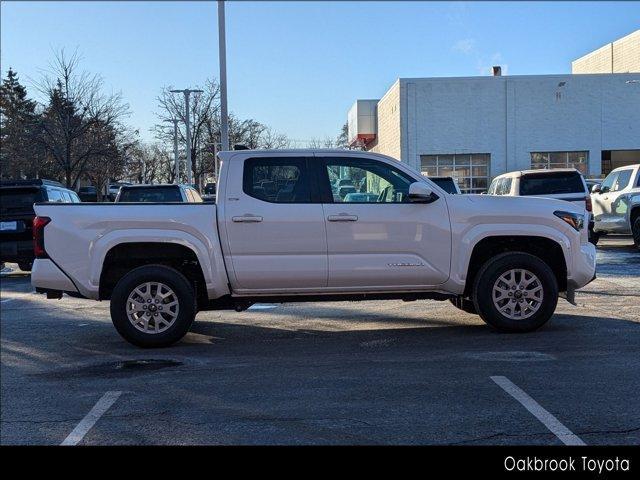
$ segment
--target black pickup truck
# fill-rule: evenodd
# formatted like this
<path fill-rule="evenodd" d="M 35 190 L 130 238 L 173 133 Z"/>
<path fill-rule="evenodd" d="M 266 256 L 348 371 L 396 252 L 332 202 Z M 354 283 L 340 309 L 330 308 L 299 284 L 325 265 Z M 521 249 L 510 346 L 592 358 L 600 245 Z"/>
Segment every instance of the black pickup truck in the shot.
<path fill-rule="evenodd" d="M 75 192 L 64 187 L 58 182 L 40 179 L 32 180 L 13 180 L 0 182 L 0 263 L 8 262 L 17 263 L 21 270 L 30 271 L 34 258 L 32 234 L 32 225 L 35 214 L 33 207 L 34 203 L 40 202 L 79 203 L 80 199 Z"/>

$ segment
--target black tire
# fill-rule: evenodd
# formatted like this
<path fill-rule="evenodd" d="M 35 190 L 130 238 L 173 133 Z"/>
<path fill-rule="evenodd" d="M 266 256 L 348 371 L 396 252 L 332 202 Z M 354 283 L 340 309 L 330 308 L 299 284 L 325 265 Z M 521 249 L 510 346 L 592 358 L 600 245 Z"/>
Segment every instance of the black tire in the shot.
<path fill-rule="evenodd" d="M 33 263 L 31 262 L 21 262 L 17 264 L 21 271 L 31 271 L 32 269 Z"/>
<path fill-rule="evenodd" d="M 472 300 L 465 299 L 460 297 L 450 298 L 449 301 L 457 308 L 467 313 L 472 314 L 478 314 L 474 304 Z"/>
<path fill-rule="evenodd" d="M 473 302 L 480 317 L 489 325 L 500 331 L 507 332 L 529 332 L 538 329 L 550 319 L 555 310 L 558 299 L 558 286 L 556 278 L 552 270 L 546 263 L 536 256 L 521 252 L 512 252 L 498 255 L 490 259 L 482 266 L 475 279 L 473 289 Z M 500 276 L 512 269 L 525 269 L 537 276 L 542 287 L 543 296 L 539 308 L 533 315 L 523 319 L 512 319 L 500 312 L 494 304 L 493 297 L 493 287 Z"/>
<path fill-rule="evenodd" d="M 632 226 L 632 231 L 634 243 L 636 247 L 636 248 L 640 249 L 640 216 L 638 216 L 634 221 L 633 225 Z"/>
<path fill-rule="evenodd" d="M 125 340 L 139 347 L 150 348 L 170 346 L 184 337 L 193 323 L 197 310 L 194 289 L 185 276 L 175 269 L 161 265 L 149 265 L 133 269 L 120 279 L 112 292 L 110 308 L 112 321 L 117 331 Z M 178 301 L 178 313 L 173 323 L 163 331 L 156 333 L 146 333 L 136 328 L 129 319 L 126 309 L 129 295 L 139 286 L 146 282 L 159 282 L 172 289 Z"/>
<path fill-rule="evenodd" d="M 598 233 L 590 229 L 589 232 L 589 236 L 588 241 L 594 245 L 597 245 L 600 238 L 600 233 Z"/>

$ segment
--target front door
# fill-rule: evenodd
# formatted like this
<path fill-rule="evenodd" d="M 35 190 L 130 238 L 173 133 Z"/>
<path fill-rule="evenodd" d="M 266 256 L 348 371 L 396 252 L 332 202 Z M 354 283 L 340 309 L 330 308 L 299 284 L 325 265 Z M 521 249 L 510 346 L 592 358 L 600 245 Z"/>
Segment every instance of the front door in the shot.
<path fill-rule="evenodd" d="M 450 269 L 451 237 L 448 210 L 443 197 L 430 204 L 410 203 L 408 197 L 409 185 L 417 180 L 388 161 L 360 158 L 342 157 L 338 154 L 325 154 L 317 164 L 326 225 L 328 256 L 328 287 L 353 290 L 382 289 L 402 290 L 442 284 L 448 279 Z"/>
<path fill-rule="evenodd" d="M 628 207 L 627 203 L 619 200 L 622 192 L 629 184 L 631 180 L 633 169 L 624 169 L 609 174 L 602 183 L 600 193 L 593 195 L 592 200 L 595 226 L 596 230 L 602 230 L 611 232 L 622 231 L 626 230 L 626 215 Z"/>
<path fill-rule="evenodd" d="M 240 293 L 268 293 L 279 294 L 289 291 L 301 292 L 320 289 L 327 286 L 327 252 L 325 226 L 322 205 L 317 201 L 312 203 L 317 184 L 311 182 L 308 166 L 308 158 L 283 154 L 279 157 L 259 157 L 230 161 L 224 209 L 224 214 L 228 253 L 225 258 L 234 290 Z"/>

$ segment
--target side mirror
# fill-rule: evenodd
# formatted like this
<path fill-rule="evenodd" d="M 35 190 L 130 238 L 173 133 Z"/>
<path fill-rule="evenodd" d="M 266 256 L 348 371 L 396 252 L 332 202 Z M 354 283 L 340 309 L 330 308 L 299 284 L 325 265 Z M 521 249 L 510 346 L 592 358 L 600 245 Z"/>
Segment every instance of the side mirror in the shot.
<path fill-rule="evenodd" d="M 600 193 L 601 191 L 601 184 L 596 184 L 592 186 L 591 193 Z"/>
<path fill-rule="evenodd" d="M 438 199 L 438 195 L 434 193 L 430 187 L 424 183 L 420 182 L 415 182 L 409 185 L 409 194 L 408 194 L 410 202 L 419 203 L 431 203 Z"/>

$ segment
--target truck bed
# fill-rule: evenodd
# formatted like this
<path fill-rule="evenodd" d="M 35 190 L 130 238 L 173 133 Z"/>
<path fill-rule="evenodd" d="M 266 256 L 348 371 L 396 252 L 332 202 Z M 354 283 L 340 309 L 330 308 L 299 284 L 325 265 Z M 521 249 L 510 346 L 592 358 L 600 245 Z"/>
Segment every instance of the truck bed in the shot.
<path fill-rule="evenodd" d="M 100 203 L 82 204 L 36 203 L 35 208 L 36 215 L 50 218 L 51 222 L 45 227 L 45 249 L 52 262 L 66 274 L 83 296 L 97 299 L 102 264 L 107 252 L 115 245 L 127 242 L 171 242 L 191 248 L 196 254 L 203 268 L 208 286 L 213 284 L 213 262 L 222 264 L 220 253 L 215 204 L 201 203 L 140 203 L 134 204 Z"/>

